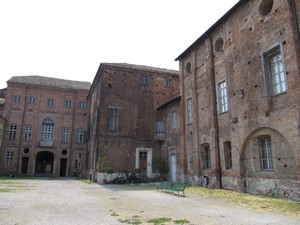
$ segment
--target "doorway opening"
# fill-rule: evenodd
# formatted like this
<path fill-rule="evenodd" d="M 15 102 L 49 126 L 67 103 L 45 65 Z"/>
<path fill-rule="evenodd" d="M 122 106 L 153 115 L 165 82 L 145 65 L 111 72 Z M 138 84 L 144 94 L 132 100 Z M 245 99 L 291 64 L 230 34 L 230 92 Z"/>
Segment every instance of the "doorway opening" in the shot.
<path fill-rule="evenodd" d="M 28 170 L 29 157 L 22 157 L 21 172 L 23 174 L 27 174 Z"/>
<path fill-rule="evenodd" d="M 65 177 L 66 175 L 67 163 L 67 159 L 66 158 L 62 158 L 60 164 L 60 175 L 61 177 Z"/>
<path fill-rule="evenodd" d="M 41 151 L 43 152 L 39 152 L 36 157 L 35 174 L 37 175 L 41 175 L 48 176 L 52 175 L 53 171 L 54 159 L 54 154 L 50 152 L 46 151 Z"/>

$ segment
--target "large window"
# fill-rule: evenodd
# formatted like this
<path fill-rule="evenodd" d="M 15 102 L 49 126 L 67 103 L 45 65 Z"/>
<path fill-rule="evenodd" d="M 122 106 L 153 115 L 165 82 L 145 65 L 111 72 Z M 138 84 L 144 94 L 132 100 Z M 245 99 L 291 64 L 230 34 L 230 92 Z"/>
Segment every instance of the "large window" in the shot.
<path fill-rule="evenodd" d="M 75 154 L 75 169 L 81 169 L 81 161 L 82 155 L 80 154 Z"/>
<path fill-rule="evenodd" d="M 120 108 L 118 107 L 110 107 L 108 108 L 109 120 L 108 129 L 109 131 L 113 131 L 114 132 L 119 131 L 119 127 L 120 113 Z"/>
<path fill-rule="evenodd" d="M 165 139 L 165 123 L 162 121 L 157 121 L 155 125 L 155 139 L 157 140 L 161 140 L 161 141 Z"/>
<path fill-rule="evenodd" d="M 194 112 L 192 112 L 193 108 L 192 103 L 192 98 L 188 98 L 187 101 L 187 124 L 191 124 L 193 121 L 193 117 L 192 113 Z"/>
<path fill-rule="evenodd" d="M 270 96 L 279 95 L 277 94 L 283 93 L 287 91 L 287 84 L 284 65 L 283 57 L 280 50 L 280 47 L 278 46 L 268 52 L 264 54 L 265 65 L 266 69 L 265 74 L 266 72 L 266 78 L 267 88 Z"/>
<path fill-rule="evenodd" d="M 219 113 L 223 113 L 228 111 L 228 105 L 227 96 L 227 92 L 226 81 L 223 81 L 218 84 L 218 103 Z"/>
<path fill-rule="evenodd" d="M 229 140 L 228 142 L 224 142 L 224 146 L 223 144 L 224 150 L 225 165 L 225 169 L 231 169 L 232 167 L 232 156 L 231 143 Z"/>
<path fill-rule="evenodd" d="M 270 136 L 267 136 L 259 138 L 259 144 L 261 156 L 261 166 L 262 170 L 273 170 L 273 164 L 272 151 L 271 140 Z"/>
<path fill-rule="evenodd" d="M 176 129 L 177 127 L 177 112 L 176 111 L 172 111 L 171 116 L 171 129 Z"/>
<path fill-rule="evenodd" d="M 209 144 L 203 144 L 202 147 L 202 153 L 203 169 L 210 169 L 211 167 L 211 157 Z"/>
<path fill-rule="evenodd" d="M 42 123 L 42 127 L 41 140 L 46 141 L 53 141 L 54 139 L 54 125 L 55 125 L 53 120 L 51 118 L 48 118 L 44 119 Z"/>
<path fill-rule="evenodd" d="M 16 139 L 17 125 L 12 125 L 10 126 L 9 135 L 9 140 L 15 140 Z"/>
<path fill-rule="evenodd" d="M 76 142 L 79 143 L 84 143 L 84 133 L 83 129 L 79 128 L 78 128 L 76 132 Z"/>
<path fill-rule="evenodd" d="M 12 151 L 7 151 L 6 154 L 5 163 L 5 167 L 11 167 L 12 165 L 14 152 Z"/>
<path fill-rule="evenodd" d="M 70 133 L 70 129 L 68 128 L 63 128 L 62 133 L 62 142 L 65 143 L 69 143 Z"/>
<path fill-rule="evenodd" d="M 32 126 L 25 126 L 24 134 L 24 138 L 26 142 L 27 141 L 31 139 L 32 135 Z"/>

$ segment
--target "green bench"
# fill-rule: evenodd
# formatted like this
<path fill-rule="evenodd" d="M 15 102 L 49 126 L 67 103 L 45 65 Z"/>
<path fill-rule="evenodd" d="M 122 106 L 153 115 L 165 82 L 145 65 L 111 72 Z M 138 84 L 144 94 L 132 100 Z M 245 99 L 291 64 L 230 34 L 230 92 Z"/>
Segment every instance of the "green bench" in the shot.
<path fill-rule="evenodd" d="M 158 192 L 159 190 L 164 191 L 165 191 L 175 194 L 177 191 L 178 197 L 181 191 L 184 197 L 185 195 L 185 193 L 184 193 L 186 185 L 185 184 L 181 184 L 167 181 L 162 181 L 159 186 L 158 184 L 156 187 Z"/>

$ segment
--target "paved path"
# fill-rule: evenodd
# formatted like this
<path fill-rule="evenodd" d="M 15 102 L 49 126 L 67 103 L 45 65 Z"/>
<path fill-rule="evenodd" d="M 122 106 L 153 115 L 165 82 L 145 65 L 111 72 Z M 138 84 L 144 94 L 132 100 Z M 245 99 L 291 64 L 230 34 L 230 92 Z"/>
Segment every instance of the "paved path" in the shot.
<path fill-rule="evenodd" d="M 195 225 L 201 224 L 210 225 L 227 225 L 244 224 L 242 225 L 275 224 L 300 224 L 300 217 L 296 218 L 271 213 L 255 212 L 249 209 L 241 208 L 241 206 L 227 205 L 215 200 L 206 199 L 196 194 L 188 193 L 186 197 L 179 197 L 154 190 L 146 190 L 124 186 L 88 184 L 76 180 L 68 179 L 62 179 L 52 180 L 42 179 L 38 180 L 35 179 L 31 180 L 17 180 L 17 192 L 0 192 L 0 225 L 87 225 L 150 224 L 154 223 L 145 222 L 157 218 L 172 218 L 172 222 L 167 222 L 163 224 L 175 224 L 174 220 L 181 220 L 185 219 Z"/>

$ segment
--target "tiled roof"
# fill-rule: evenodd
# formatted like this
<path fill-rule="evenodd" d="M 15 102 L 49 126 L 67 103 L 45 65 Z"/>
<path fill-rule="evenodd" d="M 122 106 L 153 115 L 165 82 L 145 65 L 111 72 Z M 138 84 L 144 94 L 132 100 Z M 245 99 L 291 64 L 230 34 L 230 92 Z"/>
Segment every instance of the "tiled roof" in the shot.
<path fill-rule="evenodd" d="M 125 68 L 136 70 L 152 72 L 157 72 L 171 74 L 177 75 L 180 73 L 176 70 L 167 69 L 161 68 L 153 67 L 141 65 L 130 64 L 126 63 L 102 63 L 102 65 L 106 65 L 111 66 Z"/>
<path fill-rule="evenodd" d="M 89 90 L 91 85 L 91 83 L 89 82 L 77 81 L 61 79 L 48 77 L 40 76 L 32 75 L 34 76 L 14 76 L 10 78 L 7 82 L 8 83 L 18 83 L 34 85 L 43 86 L 56 87 L 70 89 Z"/>

